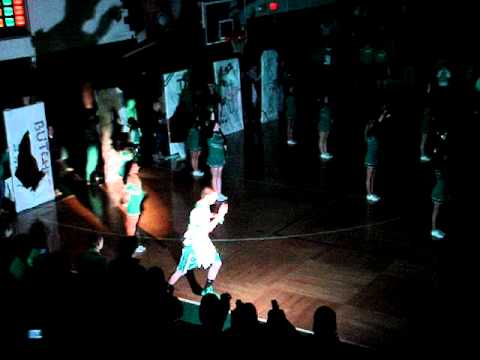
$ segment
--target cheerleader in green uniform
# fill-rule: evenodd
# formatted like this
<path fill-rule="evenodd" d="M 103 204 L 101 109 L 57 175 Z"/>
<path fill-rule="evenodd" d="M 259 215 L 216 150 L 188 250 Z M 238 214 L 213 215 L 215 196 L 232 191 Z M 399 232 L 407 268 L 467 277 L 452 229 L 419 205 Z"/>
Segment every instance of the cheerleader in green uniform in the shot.
<path fill-rule="evenodd" d="M 297 115 L 296 106 L 295 88 L 292 84 L 288 88 L 288 92 L 285 98 L 285 111 L 287 123 L 287 145 L 296 145 L 296 142 L 293 137 L 293 133 L 295 120 Z"/>
<path fill-rule="evenodd" d="M 191 165 L 193 170 L 192 175 L 195 177 L 201 177 L 205 174 L 199 170 L 199 158 L 201 154 L 202 147 L 201 146 L 200 139 L 201 125 L 198 114 L 194 123 L 192 127 L 190 128 L 187 139 L 187 146 L 190 152 L 191 160 Z"/>
<path fill-rule="evenodd" d="M 446 151 L 447 131 L 439 131 L 435 134 L 433 154 L 433 163 L 435 179 L 435 184 L 432 190 L 431 196 L 433 204 L 432 219 L 432 225 L 431 236 L 435 239 L 442 239 L 445 237 L 445 233 L 438 228 L 437 223 L 439 213 L 447 199 L 447 188 L 446 169 L 447 153 Z"/>
<path fill-rule="evenodd" d="M 225 153 L 226 151 L 225 138 L 223 134 L 220 129 L 220 126 L 218 122 L 214 122 L 212 136 L 207 140 L 208 148 L 208 152 L 207 163 L 211 169 L 212 181 L 212 187 L 214 191 L 218 193 L 218 201 L 224 201 L 228 199 L 225 195 L 222 194 L 222 175 L 223 167 L 225 163 Z"/>
<path fill-rule="evenodd" d="M 421 162 L 427 162 L 431 160 L 429 156 L 426 155 L 425 147 L 426 147 L 427 142 L 429 133 L 431 128 L 431 124 L 433 119 L 432 111 L 430 107 L 428 106 L 426 107 L 425 107 L 421 123 L 421 130 L 420 128 L 421 133 L 420 154 L 420 158 Z"/>
<path fill-rule="evenodd" d="M 140 167 L 136 161 L 130 161 L 126 166 L 126 176 L 123 196 L 121 201 L 126 213 L 125 222 L 125 229 L 127 236 L 135 236 L 141 212 L 141 208 L 145 195 L 145 194 L 142 188 L 142 183 L 139 174 Z"/>
<path fill-rule="evenodd" d="M 321 98 L 322 103 L 320 108 L 319 117 L 318 127 L 319 135 L 319 146 L 320 156 L 322 160 L 330 160 L 334 157 L 327 151 L 327 143 L 328 137 L 331 127 L 332 119 L 331 110 L 328 104 L 329 99 L 327 95 Z"/>
<path fill-rule="evenodd" d="M 366 173 L 366 187 L 367 193 L 366 197 L 367 201 L 375 203 L 379 201 L 380 197 L 374 194 L 374 182 L 376 169 L 378 162 L 378 138 L 379 128 L 384 119 L 388 118 L 391 116 L 387 110 L 385 104 L 382 109 L 382 112 L 378 119 L 373 119 L 369 121 L 365 129 L 365 139 L 367 146 L 367 150 L 365 159 Z"/>
<path fill-rule="evenodd" d="M 218 194 L 211 188 L 206 187 L 202 192 L 201 198 L 190 213 L 188 229 L 184 235 L 182 254 L 176 270 L 171 276 L 168 283 L 172 286 L 183 276 L 190 270 L 201 268 L 208 269 L 207 279 L 206 284 L 202 292 L 202 296 L 208 293 L 214 293 L 213 283 L 222 265 L 221 259 L 219 254 L 209 237 L 210 232 L 212 232 L 218 224 L 222 224 L 225 216 L 228 211 L 228 206 L 225 202 L 220 206 L 217 214 L 212 214 L 210 208 L 217 200 Z"/>

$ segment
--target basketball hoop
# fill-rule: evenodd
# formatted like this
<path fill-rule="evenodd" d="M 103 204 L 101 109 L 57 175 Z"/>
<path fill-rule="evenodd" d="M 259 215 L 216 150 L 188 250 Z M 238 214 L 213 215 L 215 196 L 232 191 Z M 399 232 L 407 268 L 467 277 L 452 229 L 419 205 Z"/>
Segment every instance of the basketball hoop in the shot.
<path fill-rule="evenodd" d="M 245 46 L 247 40 L 245 36 L 239 36 L 235 37 L 232 37 L 230 40 L 234 54 L 243 54 Z"/>

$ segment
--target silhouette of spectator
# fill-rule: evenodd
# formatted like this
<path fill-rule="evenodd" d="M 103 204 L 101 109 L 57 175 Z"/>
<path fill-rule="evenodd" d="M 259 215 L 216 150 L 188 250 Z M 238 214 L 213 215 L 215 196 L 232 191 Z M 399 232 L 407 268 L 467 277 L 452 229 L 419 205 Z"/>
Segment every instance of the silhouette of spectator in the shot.
<path fill-rule="evenodd" d="M 230 304 L 231 296 L 228 294 L 222 294 L 221 299 L 215 294 L 211 293 L 202 297 L 199 312 L 200 321 L 202 325 L 202 336 L 220 336 L 222 333 L 223 327 L 230 308 Z"/>
<path fill-rule="evenodd" d="M 263 329 L 262 328 L 258 321 L 257 311 L 255 307 L 252 303 L 244 303 L 240 300 L 236 300 L 236 308 L 232 311 L 231 316 L 231 328 L 226 331 L 228 335 L 253 338 L 261 335 Z"/>
<path fill-rule="evenodd" d="M 10 263 L 9 267 L 9 271 L 12 276 L 17 280 L 23 280 L 31 267 L 31 260 L 30 255 L 33 247 L 31 239 L 29 235 L 25 234 L 19 234 L 14 237 L 13 241 L 16 245 L 14 252 L 14 257 Z"/>
<path fill-rule="evenodd" d="M 145 273 L 145 268 L 139 264 L 139 259 L 134 258 L 134 254 L 138 244 L 137 238 L 134 236 L 129 236 L 119 240 L 118 248 L 118 256 L 108 264 L 108 273 L 112 281 L 118 285 L 124 284 L 127 282 L 135 283 L 144 277 Z"/>
<path fill-rule="evenodd" d="M 107 260 L 100 252 L 104 244 L 104 240 L 102 236 L 95 233 L 89 236 L 87 240 L 87 250 L 80 254 L 78 258 L 77 267 L 79 275 L 84 279 L 87 280 L 99 281 L 103 279 L 106 274 L 107 266 Z"/>
<path fill-rule="evenodd" d="M 288 320 L 283 310 L 280 309 L 278 304 L 276 300 L 272 300 L 272 309 L 268 313 L 267 321 L 266 326 L 269 336 L 281 337 L 298 335 L 298 334 L 295 328 Z"/>
<path fill-rule="evenodd" d="M 113 347 L 120 343 L 120 347 L 127 349 L 133 344 L 137 344 L 146 336 L 148 329 L 145 325 L 146 320 L 141 316 L 135 316 L 135 312 L 141 311 L 143 313 L 148 305 L 146 298 L 146 271 L 144 267 L 140 265 L 139 259 L 134 258 L 134 253 L 137 246 L 137 238 L 132 236 L 119 239 L 117 257 L 108 264 L 107 269 L 108 288 L 107 295 L 107 300 L 111 305 L 111 310 L 107 319 L 108 329 L 106 333 L 107 340 Z"/>
<path fill-rule="evenodd" d="M 164 296 L 167 291 L 167 284 L 164 272 L 160 267 L 154 266 L 156 267 L 149 268 L 146 273 L 147 290 L 151 295 L 156 296 Z"/>
<path fill-rule="evenodd" d="M 167 325 L 172 322 L 171 319 L 172 306 L 171 295 L 167 293 L 167 285 L 164 273 L 162 269 L 158 267 L 153 267 L 147 270 L 145 282 L 146 285 L 145 290 L 145 311 L 149 314 L 146 326 L 150 329 L 147 333 L 151 333 L 152 339 L 160 334 L 164 335 L 166 332 Z"/>
<path fill-rule="evenodd" d="M 340 343 L 337 333 L 337 323 L 336 314 L 334 310 L 327 306 L 322 306 L 316 309 L 314 316 L 313 330 L 316 341 L 322 350 L 327 351 L 331 351 L 337 349 Z"/>
<path fill-rule="evenodd" d="M 49 259 L 48 236 L 48 230 L 44 224 L 40 220 L 36 220 L 31 226 L 29 230 L 29 235 L 31 243 L 31 249 L 28 261 L 29 261 L 29 265 L 33 268 L 33 275 L 39 275 L 48 265 Z"/>

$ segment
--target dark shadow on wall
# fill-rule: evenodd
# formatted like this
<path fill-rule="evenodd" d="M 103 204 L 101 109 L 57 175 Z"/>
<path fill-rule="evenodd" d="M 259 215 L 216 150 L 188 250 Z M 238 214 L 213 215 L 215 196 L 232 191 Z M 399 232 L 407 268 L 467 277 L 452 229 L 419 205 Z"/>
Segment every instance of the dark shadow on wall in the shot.
<path fill-rule="evenodd" d="M 54 27 L 47 31 L 40 30 L 35 33 L 33 39 L 33 44 L 36 49 L 38 54 L 43 54 L 54 51 L 65 50 L 65 49 L 96 45 L 101 38 L 106 35 L 114 21 L 119 21 L 121 17 L 120 7 L 114 6 L 109 9 L 102 15 L 95 31 L 92 35 L 81 30 L 84 24 L 95 16 L 95 8 L 101 0 L 85 0 L 81 1 L 75 0 L 65 0 L 65 18 L 54 26 Z"/>

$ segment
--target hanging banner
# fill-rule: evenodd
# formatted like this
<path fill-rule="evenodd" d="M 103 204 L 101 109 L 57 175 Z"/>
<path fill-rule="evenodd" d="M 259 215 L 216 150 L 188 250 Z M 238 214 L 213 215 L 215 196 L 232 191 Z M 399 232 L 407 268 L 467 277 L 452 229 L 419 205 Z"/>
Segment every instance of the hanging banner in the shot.
<path fill-rule="evenodd" d="M 169 149 L 171 155 L 177 154 L 181 159 L 186 158 L 186 152 L 182 134 L 187 130 L 188 124 L 181 124 L 185 119 L 183 110 L 189 110 L 187 109 L 180 109 L 179 106 L 182 98 L 189 96 L 189 70 L 182 70 L 176 72 L 164 74 L 163 76 L 165 105 L 166 115 L 169 131 Z M 183 99 L 186 106 L 190 106 L 188 99 Z"/>
<path fill-rule="evenodd" d="M 11 187 L 11 197 L 15 204 L 16 211 L 20 212 L 55 199 L 51 160 L 49 149 L 48 130 L 45 114 L 44 104 L 40 102 L 32 105 L 3 111 L 10 161 L 11 178 L 7 180 Z"/>
<path fill-rule="evenodd" d="M 261 122 L 263 123 L 276 120 L 279 118 L 279 113 L 281 97 L 281 90 L 278 83 L 278 53 L 274 50 L 265 50 L 261 56 L 261 92 L 262 90 L 261 99 L 261 105 L 262 109 Z"/>
<path fill-rule="evenodd" d="M 221 126 L 222 132 L 226 135 L 240 131 L 244 129 L 242 105 L 240 71 L 239 63 L 238 59 L 229 59 L 227 60 L 218 61 L 213 63 L 215 80 L 218 87 L 222 102 L 219 106 L 219 122 Z"/>

